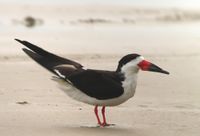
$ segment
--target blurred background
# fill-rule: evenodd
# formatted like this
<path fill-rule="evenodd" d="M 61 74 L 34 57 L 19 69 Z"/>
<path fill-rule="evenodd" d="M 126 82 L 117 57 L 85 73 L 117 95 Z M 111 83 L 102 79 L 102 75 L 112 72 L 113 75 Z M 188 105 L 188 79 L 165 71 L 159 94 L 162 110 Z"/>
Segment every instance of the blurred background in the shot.
<path fill-rule="evenodd" d="M 199 84 L 200 74 L 200 0 L 0 0 L 0 113 L 0 135 L 5 136 L 16 135 L 14 136 L 41 135 L 45 136 L 56 135 L 110 135 L 120 136 L 124 135 L 151 136 L 189 136 L 199 136 L 200 132 L 200 88 Z M 102 130 L 88 125 L 94 126 L 96 121 L 93 115 L 93 107 L 75 101 L 66 96 L 56 85 L 51 79 L 52 74 L 40 67 L 21 51 L 22 46 L 13 39 L 18 38 L 22 40 L 26 40 L 54 53 L 77 61 L 89 68 L 112 70 L 116 69 L 119 59 L 123 56 L 130 53 L 137 53 L 142 55 L 147 59 L 170 72 L 169 76 L 147 72 L 140 72 L 139 76 L 137 89 L 134 98 L 119 106 L 107 109 L 109 122 L 117 124 L 115 127 Z"/>
<path fill-rule="evenodd" d="M 200 19 L 200 2 L 197 0 L 171 0 L 167 1 L 163 0 L 108 0 L 104 1 L 96 0 L 72 0 L 60 0 L 56 1 L 50 0 L 37 0 L 33 1 L 23 0 L 1 0 L 0 3 L 1 8 L 0 9 L 0 43 L 2 48 L 0 51 L 1 55 L 8 52 L 13 55 L 16 53 L 17 46 L 14 46 L 15 42 L 12 40 L 15 38 L 25 39 L 39 44 L 45 47 L 51 45 L 51 49 L 57 52 L 65 54 L 76 53 L 80 53 L 83 49 L 85 53 L 106 53 L 121 54 L 133 52 L 140 52 L 153 55 L 155 50 L 160 54 L 186 54 L 190 55 L 199 53 L 199 48 L 198 44 L 200 37 L 199 25 Z M 61 49 L 63 46 L 66 50 Z M 113 45 L 115 49 L 113 53 Z"/>

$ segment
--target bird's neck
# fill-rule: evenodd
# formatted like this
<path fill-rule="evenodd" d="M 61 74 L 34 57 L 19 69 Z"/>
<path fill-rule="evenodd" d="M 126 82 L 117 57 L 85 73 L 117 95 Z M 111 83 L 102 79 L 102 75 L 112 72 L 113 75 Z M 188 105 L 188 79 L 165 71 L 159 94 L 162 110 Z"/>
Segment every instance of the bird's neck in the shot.
<path fill-rule="evenodd" d="M 137 76 L 139 71 L 138 67 L 123 67 L 121 71 L 122 74 L 123 72 L 124 78 L 124 82 L 129 83 L 127 85 L 131 86 L 135 86 L 137 83 Z"/>
<path fill-rule="evenodd" d="M 122 87 L 123 85 L 125 95 L 126 95 L 130 98 L 134 96 L 136 87 L 137 85 L 137 77 L 139 70 L 139 68 L 135 65 L 136 66 L 132 65 L 124 65 L 121 69 L 121 73 L 123 73 L 124 77 L 124 81 L 122 83 Z"/>

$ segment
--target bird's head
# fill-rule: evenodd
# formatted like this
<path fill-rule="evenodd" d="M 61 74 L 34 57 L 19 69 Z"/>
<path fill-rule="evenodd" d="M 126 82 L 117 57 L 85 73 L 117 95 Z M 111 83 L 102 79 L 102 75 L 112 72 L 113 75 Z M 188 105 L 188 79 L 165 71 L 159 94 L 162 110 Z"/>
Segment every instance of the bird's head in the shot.
<path fill-rule="evenodd" d="M 131 54 L 124 56 L 119 62 L 117 70 L 119 72 L 127 72 L 136 73 L 140 70 L 147 71 L 157 72 L 165 74 L 169 74 L 169 72 L 164 70 L 156 65 L 144 59 L 144 57 L 138 54 Z"/>

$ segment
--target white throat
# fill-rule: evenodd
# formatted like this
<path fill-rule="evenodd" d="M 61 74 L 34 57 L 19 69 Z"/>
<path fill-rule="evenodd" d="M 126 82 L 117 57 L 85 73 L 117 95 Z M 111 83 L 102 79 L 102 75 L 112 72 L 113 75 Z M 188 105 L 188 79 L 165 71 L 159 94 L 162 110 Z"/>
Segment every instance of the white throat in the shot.
<path fill-rule="evenodd" d="M 125 76 L 125 80 L 122 83 L 122 85 L 124 89 L 124 95 L 128 95 L 126 96 L 130 98 L 134 96 L 136 87 L 137 85 L 137 77 L 139 70 L 138 63 L 142 61 L 143 60 L 145 59 L 141 56 L 136 59 L 131 61 L 123 66 L 122 65 L 121 71 L 124 75 Z"/>

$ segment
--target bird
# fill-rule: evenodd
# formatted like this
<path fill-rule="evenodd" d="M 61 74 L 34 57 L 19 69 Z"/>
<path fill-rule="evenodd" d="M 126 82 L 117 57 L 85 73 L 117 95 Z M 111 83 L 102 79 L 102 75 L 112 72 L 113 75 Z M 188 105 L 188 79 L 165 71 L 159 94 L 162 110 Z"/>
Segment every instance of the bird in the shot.
<path fill-rule="evenodd" d="M 137 84 L 137 79 L 139 70 L 146 71 L 163 73 L 164 74 L 169 74 L 169 72 L 163 69 L 147 60 L 141 55 L 133 53 L 126 55 L 119 60 L 116 70 L 108 70 L 88 69 L 83 66 L 79 63 L 73 60 L 59 56 L 47 51 L 42 48 L 27 41 L 16 39 L 14 39 L 26 47 L 21 49 L 31 58 L 43 67 L 52 73 L 53 73 L 52 80 L 58 83 L 60 89 L 64 91 L 68 96 L 78 101 L 94 106 L 94 111 L 97 121 L 97 126 L 104 127 L 112 125 L 112 124 L 107 123 L 105 111 L 106 107 L 116 106 L 121 104 L 125 102 L 134 96 Z M 101 107 L 102 121 L 100 118 L 99 114 L 98 107 Z"/>

